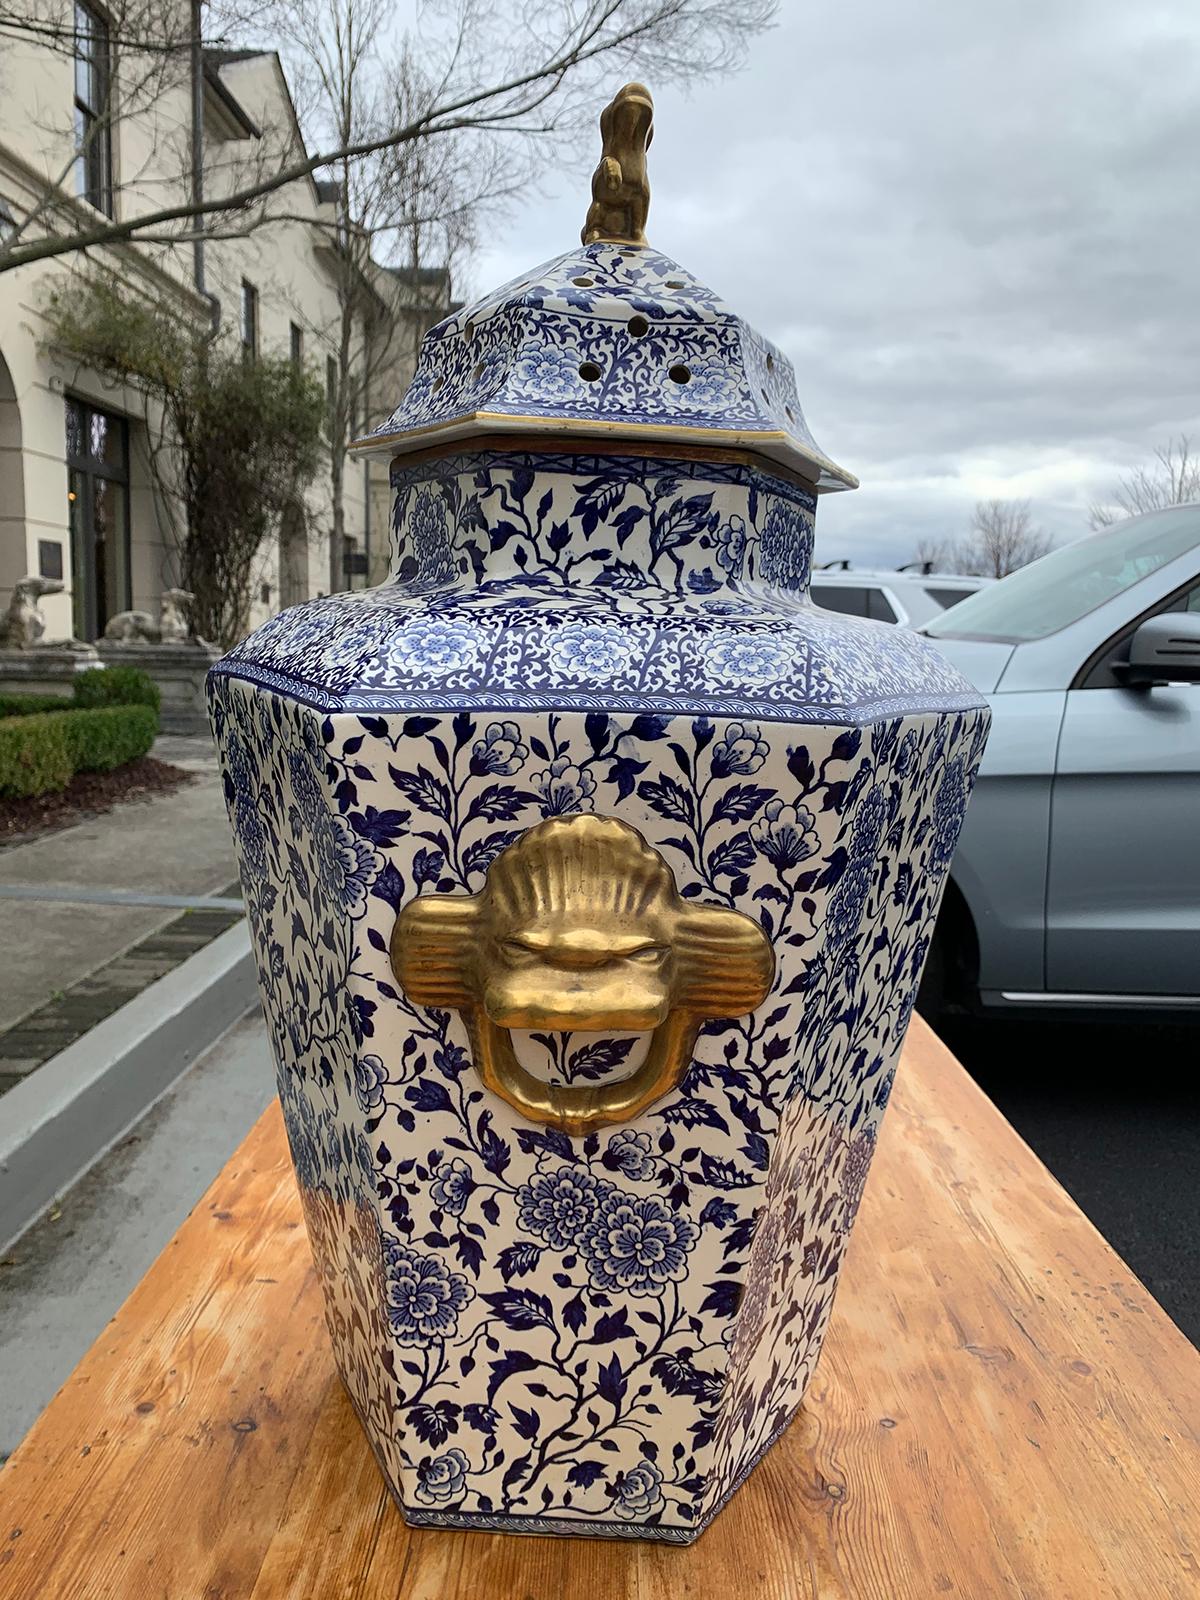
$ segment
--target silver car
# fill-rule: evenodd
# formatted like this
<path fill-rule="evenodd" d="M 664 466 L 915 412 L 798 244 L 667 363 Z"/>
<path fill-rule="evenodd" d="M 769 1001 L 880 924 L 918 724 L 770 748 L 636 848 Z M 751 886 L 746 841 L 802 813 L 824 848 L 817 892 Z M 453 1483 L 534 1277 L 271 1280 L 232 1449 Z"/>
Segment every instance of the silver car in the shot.
<path fill-rule="evenodd" d="M 825 609 L 918 629 L 978 589 L 995 581 L 984 577 L 900 569 L 891 571 L 855 569 L 846 562 L 814 569 L 811 580 L 811 596 L 815 604 Z"/>
<path fill-rule="evenodd" d="M 922 630 L 991 701 L 994 725 L 940 915 L 920 1002 L 927 1015 L 953 1003 L 1021 1007 L 1200 1008 L 1200 504 L 1143 515 L 1054 552 L 953 607 Z"/>

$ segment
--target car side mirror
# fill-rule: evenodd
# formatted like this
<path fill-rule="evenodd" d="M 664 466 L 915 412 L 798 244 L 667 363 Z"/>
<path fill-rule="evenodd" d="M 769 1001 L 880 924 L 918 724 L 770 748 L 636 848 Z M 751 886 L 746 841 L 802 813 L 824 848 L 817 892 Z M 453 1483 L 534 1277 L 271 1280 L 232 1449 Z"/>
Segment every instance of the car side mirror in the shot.
<path fill-rule="evenodd" d="M 1144 687 L 1159 683 L 1200 682 L 1200 612 L 1166 612 L 1148 618 L 1141 623 L 1130 638 L 1128 659 L 1114 664 L 1113 670 L 1125 684 Z"/>

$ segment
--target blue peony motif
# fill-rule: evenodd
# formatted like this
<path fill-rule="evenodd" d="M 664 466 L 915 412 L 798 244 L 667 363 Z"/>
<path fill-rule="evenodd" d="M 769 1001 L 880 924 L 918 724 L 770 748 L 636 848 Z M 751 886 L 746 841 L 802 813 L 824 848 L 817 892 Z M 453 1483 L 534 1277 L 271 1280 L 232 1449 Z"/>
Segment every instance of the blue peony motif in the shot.
<path fill-rule="evenodd" d="M 606 1186 L 595 1212 L 576 1242 L 585 1260 L 592 1288 L 641 1297 L 662 1295 L 668 1283 L 682 1281 L 687 1271 L 686 1259 L 700 1232 L 695 1225 L 670 1211 L 656 1198 L 634 1196 Z"/>
<path fill-rule="evenodd" d="M 940 875 L 945 871 L 951 860 L 960 831 L 968 797 L 964 758 L 959 754 L 947 767 L 938 786 L 934 801 L 933 835 L 930 862 L 930 870 Z"/>
<path fill-rule="evenodd" d="M 420 578 L 431 581 L 447 581 L 455 575 L 452 547 L 446 504 L 441 497 L 429 492 L 421 492 L 407 517 L 405 527 Z"/>
<path fill-rule="evenodd" d="M 766 684 L 784 678 L 792 665 L 792 650 L 788 643 L 778 638 L 746 636 L 722 642 L 713 648 L 706 659 L 713 676 L 723 681 L 747 684 Z"/>
<path fill-rule="evenodd" d="M 550 655 L 553 665 L 562 673 L 593 683 L 618 676 L 628 670 L 634 655 L 632 642 L 619 628 L 597 625 L 569 625 L 559 630 L 550 640 Z"/>
<path fill-rule="evenodd" d="M 444 674 L 470 670 L 478 664 L 482 642 L 467 624 L 431 620 L 411 622 L 395 636 L 391 644 L 390 663 L 400 672 L 424 678 L 432 674 Z"/>
<path fill-rule="evenodd" d="M 569 757 L 563 756 L 554 760 L 548 768 L 531 775 L 530 781 L 533 789 L 541 797 L 543 816 L 554 816 L 593 809 L 592 797 L 595 791 L 595 780 L 590 772 L 571 762 Z"/>
<path fill-rule="evenodd" d="M 714 745 L 711 760 L 713 774 L 718 777 L 752 774 L 760 769 L 768 755 L 768 746 L 761 736 L 761 730 L 752 724 L 732 722 L 727 725 L 723 738 Z"/>
<path fill-rule="evenodd" d="M 266 833 L 254 803 L 244 796 L 239 796 L 234 807 L 234 829 L 239 843 L 242 868 L 251 878 L 261 881 L 267 877 L 269 872 L 268 845 Z"/>
<path fill-rule="evenodd" d="M 383 1103 L 386 1073 L 382 1059 L 377 1055 L 370 1054 L 357 1056 L 354 1066 L 354 1086 L 357 1101 L 364 1114 L 372 1111 Z"/>
<path fill-rule="evenodd" d="M 869 1127 L 858 1133 L 847 1148 L 840 1175 L 840 1189 L 844 1210 L 842 1220 L 842 1228 L 847 1235 L 851 1229 L 860 1205 L 871 1161 L 875 1150 L 877 1133 L 875 1127 Z"/>
<path fill-rule="evenodd" d="M 747 544 L 747 535 L 745 521 L 741 516 L 735 514 L 719 527 L 716 534 L 717 550 L 716 561 L 732 581 L 741 578 Z"/>
<path fill-rule="evenodd" d="M 288 751 L 288 767 L 292 790 L 296 805 L 304 822 L 313 827 L 318 825 L 326 808 L 325 796 L 313 765 L 312 759 L 306 751 Z"/>
<path fill-rule="evenodd" d="M 655 1175 L 656 1163 L 649 1133 L 628 1129 L 623 1129 L 610 1137 L 604 1164 L 612 1170 L 619 1170 L 632 1181 L 647 1181 Z"/>
<path fill-rule="evenodd" d="M 760 537 L 758 563 L 759 575 L 767 582 L 791 590 L 803 589 L 808 583 L 811 545 L 809 525 L 800 510 L 793 503 L 776 497 L 770 505 Z"/>
<path fill-rule="evenodd" d="M 777 798 L 767 802 L 762 814 L 750 827 L 751 838 L 757 850 L 781 871 L 795 866 L 815 855 L 820 850 L 820 840 L 813 813 L 803 805 L 787 805 Z"/>
<path fill-rule="evenodd" d="M 314 839 L 319 874 L 323 885 L 331 897 L 348 915 L 357 915 L 365 909 L 370 888 L 382 867 L 382 856 L 368 841 L 356 835 L 344 817 L 334 816 L 324 818 L 324 826 L 318 829 Z"/>
<path fill-rule="evenodd" d="M 237 793 L 241 795 L 249 795 L 253 792 L 255 780 L 254 764 L 244 743 L 236 732 L 231 732 L 226 736 L 225 747 L 225 758 L 231 780 Z"/>
<path fill-rule="evenodd" d="M 387 1282 L 388 1320 L 400 1346 L 425 1346 L 454 1337 L 458 1331 L 458 1315 L 474 1297 L 474 1290 L 462 1274 L 452 1273 L 440 1257 L 420 1255 L 398 1240 L 387 1238 L 384 1242 L 384 1263 Z"/>
<path fill-rule="evenodd" d="M 903 737 L 897 754 L 895 767 L 896 775 L 901 778 L 909 776 L 915 768 L 919 741 L 915 730 L 910 729 Z"/>
<path fill-rule="evenodd" d="M 886 819 L 887 804 L 883 786 L 876 786 L 862 801 L 856 814 L 851 834 L 850 853 L 853 858 L 874 857 L 878 852 Z"/>
<path fill-rule="evenodd" d="M 562 1250 L 574 1247 L 579 1241 L 581 1230 L 594 1219 L 598 1202 L 611 1191 L 611 1186 L 584 1168 L 562 1164 L 555 1171 L 536 1173 L 517 1192 L 518 1219 L 521 1227 L 542 1238 L 553 1247 Z"/>
<path fill-rule="evenodd" d="M 467 1489 L 466 1478 L 471 1464 L 461 1448 L 455 1447 L 441 1455 L 424 1462 L 418 1469 L 417 1499 L 426 1504 L 447 1504 L 460 1500 Z"/>
<path fill-rule="evenodd" d="M 442 1161 L 437 1168 L 431 1188 L 431 1194 L 434 1204 L 452 1216 L 461 1215 L 475 1186 L 470 1167 L 461 1159 L 457 1157 Z"/>
<path fill-rule="evenodd" d="M 661 1469 L 652 1461 L 642 1460 L 621 1475 L 615 1485 L 616 1499 L 614 1508 L 618 1516 L 625 1520 L 641 1519 L 658 1510 L 664 1503 L 662 1489 L 663 1475 Z"/>
<path fill-rule="evenodd" d="M 519 771 L 529 754 L 528 746 L 521 742 L 519 726 L 513 721 L 491 722 L 485 730 L 485 737 L 473 743 L 470 769 L 476 776 L 495 775 L 511 776 Z"/>
<path fill-rule="evenodd" d="M 527 392 L 540 401 L 578 399 L 584 386 L 578 370 L 582 358 L 578 351 L 528 341 L 518 351 L 509 386 Z"/>
<path fill-rule="evenodd" d="M 866 858 L 851 860 L 830 901 L 827 916 L 827 923 L 830 949 L 838 949 L 856 935 L 861 923 L 874 876 L 874 861 Z"/>

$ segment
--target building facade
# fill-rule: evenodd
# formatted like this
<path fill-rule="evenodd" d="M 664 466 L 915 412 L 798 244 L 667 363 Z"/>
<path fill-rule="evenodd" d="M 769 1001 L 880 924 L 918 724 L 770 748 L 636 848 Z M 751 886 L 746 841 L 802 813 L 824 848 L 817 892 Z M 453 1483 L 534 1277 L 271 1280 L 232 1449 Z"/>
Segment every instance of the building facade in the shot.
<path fill-rule="evenodd" d="M 275 192 L 266 204 L 271 216 L 243 236 L 223 227 L 198 244 L 117 243 L 0 272 L 0 609 L 27 572 L 63 580 L 65 590 L 42 600 L 49 638 L 98 639 L 114 614 L 132 607 L 156 615 L 162 590 L 179 584 L 179 524 L 154 470 L 153 453 L 170 446 L 160 418 L 136 386 L 116 384 L 52 347 L 47 311 L 51 295 L 68 296 L 99 271 L 118 281 L 122 295 L 148 300 L 201 331 L 214 327 L 243 343 L 249 358 L 268 353 L 300 361 L 335 394 L 347 273 L 338 256 L 338 191 L 307 176 Z M 274 52 L 182 51 L 172 70 L 140 71 L 135 51 L 117 49 L 104 12 L 76 0 L 60 38 L 6 38 L 0 64 L 0 246 L 24 222 L 23 241 L 186 202 L 196 184 L 214 198 L 304 155 L 304 146 L 283 68 Z M 382 469 L 347 459 L 343 476 L 344 527 L 335 546 L 330 463 L 327 459 L 258 560 L 247 623 L 311 596 L 376 580 L 386 570 L 388 494 Z M 446 272 L 398 273 L 367 263 L 351 301 L 352 431 L 362 431 L 387 415 L 407 378 L 418 332 L 445 312 L 449 285 Z M 169 7 L 160 13 L 165 37 L 171 38 Z"/>

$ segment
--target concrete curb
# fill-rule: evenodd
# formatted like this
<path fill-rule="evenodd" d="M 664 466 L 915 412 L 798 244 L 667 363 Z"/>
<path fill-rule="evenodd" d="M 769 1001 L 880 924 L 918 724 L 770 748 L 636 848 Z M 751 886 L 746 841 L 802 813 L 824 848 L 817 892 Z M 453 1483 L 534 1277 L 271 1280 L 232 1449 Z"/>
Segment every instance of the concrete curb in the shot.
<path fill-rule="evenodd" d="M 189 1065 L 256 1002 L 256 974 L 245 922 L 226 931 L 40 1067 L 0 1099 L 0 1250 L 4 1249 L 144 1115 Z"/>

